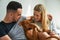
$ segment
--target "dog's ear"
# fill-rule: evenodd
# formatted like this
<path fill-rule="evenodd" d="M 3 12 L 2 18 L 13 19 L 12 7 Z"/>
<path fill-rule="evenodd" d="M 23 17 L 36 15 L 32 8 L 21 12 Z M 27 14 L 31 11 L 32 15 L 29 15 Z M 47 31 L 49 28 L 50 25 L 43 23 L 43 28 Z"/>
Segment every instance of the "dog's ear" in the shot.
<path fill-rule="evenodd" d="M 30 21 L 29 20 L 26 20 L 22 21 L 18 24 L 24 27 L 25 28 L 29 28 L 30 24 Z"/>
<path fill-rule="evenodd" d="M 25 20 L 21 22 L 18 24 L 21 25 L 25 28 L 28 29 L 34 29 L 35 27 L 36 26 L 32 24 L 31 25 L 30 20 Z"/>
<path fill-rule="evenodd" d="M 19 24 L 20 26 L 24 24 L 24 21 L 20 22 L 19 22 L 18 26 Z"/>

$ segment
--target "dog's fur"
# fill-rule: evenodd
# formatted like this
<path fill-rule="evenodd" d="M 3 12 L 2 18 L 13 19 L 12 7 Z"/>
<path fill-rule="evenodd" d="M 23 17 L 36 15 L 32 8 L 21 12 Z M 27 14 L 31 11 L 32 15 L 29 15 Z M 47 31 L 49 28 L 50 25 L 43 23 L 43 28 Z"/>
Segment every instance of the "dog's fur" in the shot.
<path fill-rule="evenodd" d="M 46 40 L 48 39 L 43 39 L 45 38 L 41 39 L 41 38 L 39 34 L 43 32 L 37 28 L 39 27 L 35 27 L 37 26 L 35 24 L 31 24 L 31 20 L 32 22 L 31 18 L 30 20 L 25 20 L 19 23 L 20 26 L 21 24 L 24 29 L 25 34 L 27 38 L 27 40 Z M 31 31 L 32 29 L 32 32 L 31 33 L 28 31 Z M 49 31 L 46 32 L 49 33 L 51 32 Z M 52 17 L 49 19 L 52 20 Z M 52 38 L 54 37 L 49 37 Z M 49 15 L 48 17 L 50 17 Z M 32 33 L 32 36 L 31 34 Z M 50 35 L 51 34 L 49 34 L 49 35 Z"/>
<path fill-rule="evenodd" d="M 26 20 L 23 21 L 18 24 L 21 25 L 22 25 L 24 29 L 25 33 L 26 36 L 28 40 L 37 40 L 37 32 L 35 30 L 36 26 L 30 23 L 32 21 Z M 32 30 L 32 33 L 33 35 L 28 34 L 28 30 L 29 31 Z"/>

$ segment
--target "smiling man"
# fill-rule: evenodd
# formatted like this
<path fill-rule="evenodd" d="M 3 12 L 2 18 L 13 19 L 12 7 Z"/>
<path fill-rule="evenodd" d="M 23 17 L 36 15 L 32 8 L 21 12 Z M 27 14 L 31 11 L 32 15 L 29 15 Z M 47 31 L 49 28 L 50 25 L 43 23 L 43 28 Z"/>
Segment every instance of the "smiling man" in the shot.
<path fill-rule="evenodd" d="M 10 1 L 6 8 L 6 12 L 7 10 L 6 15 L 4 19 L 4 21 L 3 19 L 0 23 L 0 40 L 26 40 L 23 29 L 24 28 L 20 27 L 19 26 L 17 23 L 17 22 L 21 17 L 22 10 L 22 6 L 21 3 L 15 1 L 11 1 L 11 3 Z"/>

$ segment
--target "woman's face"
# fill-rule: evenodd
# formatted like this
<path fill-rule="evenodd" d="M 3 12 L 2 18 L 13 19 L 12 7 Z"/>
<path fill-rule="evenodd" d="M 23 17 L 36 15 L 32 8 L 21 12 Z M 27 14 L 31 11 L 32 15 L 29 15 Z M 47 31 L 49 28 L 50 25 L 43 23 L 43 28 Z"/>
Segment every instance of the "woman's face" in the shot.
<path fill-rule="evenodd" d="M 34 12 L 34 20 L 37 21 L 41 21 L 41 12 L 35 11 Z"/>

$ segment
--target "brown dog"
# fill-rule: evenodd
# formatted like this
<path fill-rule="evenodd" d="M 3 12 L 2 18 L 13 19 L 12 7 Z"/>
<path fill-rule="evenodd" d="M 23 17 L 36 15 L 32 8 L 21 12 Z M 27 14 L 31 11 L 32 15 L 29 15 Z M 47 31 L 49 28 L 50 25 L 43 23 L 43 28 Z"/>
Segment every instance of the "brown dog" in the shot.
<path fill-rule="evenodd" d="M 26 20 L 23 21 L 19 23 L 20 26 L 21 24 L 24 29 L 25 33 L 25 34 L 27 38 L 27 40 L 37 40 L 37 32 L 35 30 L 36 26 L 30 23 L 32 21 Z"/>

